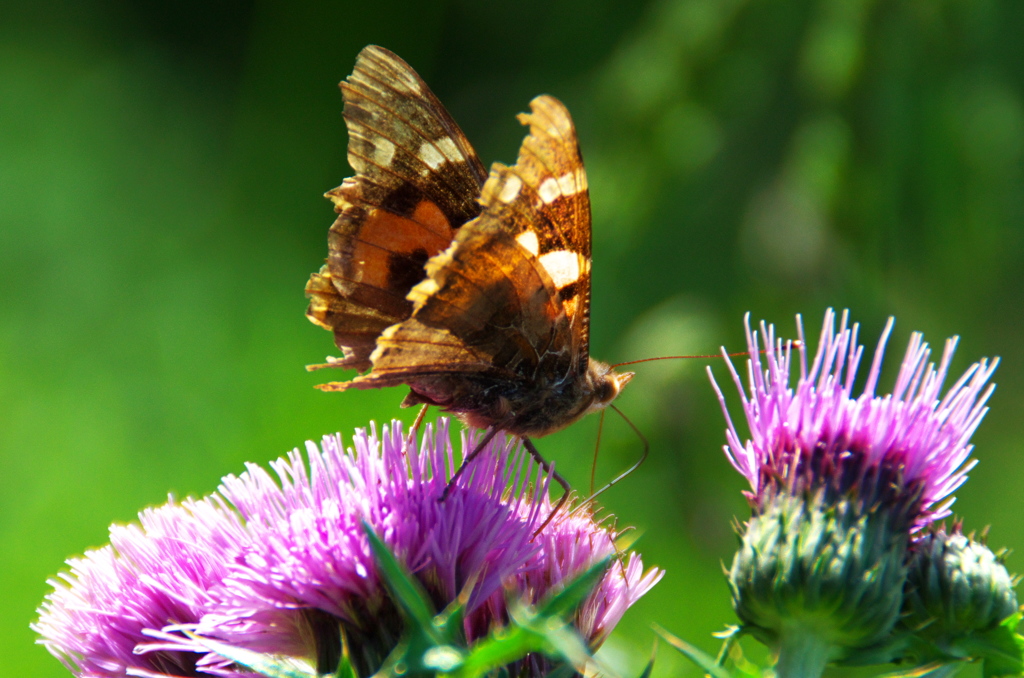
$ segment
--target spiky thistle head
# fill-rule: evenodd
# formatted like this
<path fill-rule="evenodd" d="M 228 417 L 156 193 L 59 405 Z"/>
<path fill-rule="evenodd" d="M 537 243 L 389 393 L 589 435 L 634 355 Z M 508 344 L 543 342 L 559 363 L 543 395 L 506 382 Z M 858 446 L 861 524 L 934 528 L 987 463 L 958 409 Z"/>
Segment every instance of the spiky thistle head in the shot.
<path fill-rule="evenodd" d="M 879 341 L 861 394 L 854 395 L 854 384 L 864 347 L 857 343 L 858 325 L 849 326 L 845 312 L 836 331 L 834 314 L 830 309 L 826 314 L 816 354 L 810 366 L 799 316 L 797 345 L 776 338 L 773 326 L 762 323 L 760 334 L 747 326 L 749 357 L 747 373 L 748 393 L 731 361 L 728 366 L 740 394 L 751 437 L 744 442 L 729 417 L 721 390 L 714 384 L 728 422 L 726 455 L 732 464 L 751 484 L 750 498 L 756 509 L 777 492 L 792 494 L 821 491 L 830 497 L 856 495 L 866 506 L 879 502 L 886 510 L 901 514 L 911 532 L 948 515 L 954 490 L 964 482 L 971 467 L 969 440 L 987 411 L 986 403 L 995 386 L 988 383 L 999 361 L 982 360 L 970 366 L 954 385 L 943 392 L 958 338 L 948 339 L 939 366 L 929 363 L 930 349 L 920 333 L 913 333 L 891 394 L 876 394 L 885 346 L 894 322 L 890 318 Z M 796 385 L 791 385 L 793 357 L 799 360 Z M 762 336 L 766 354 L 764 365 L 759 352 Z"/>
<path fill-rule="evenodd" d="M 241 648 L 302 659 L 322 673 L 335 671 L 343 643 L 359 676 L 372 674 L 401 638 L 403 621 L 378 571 L 363 526 L 367 524 L 423 586 L 439 610 L 466 593 L 465 633 L 469 641 L 507 622 L 506 595 L 536 601 L 615 552 L 615 531 L 585 511 L 555 518 L 536 540 L 532 536 L 553 507 L 547 496 L 548 479 L 511 440 L 495 437 L 440 502 L 458 460 L 445 422 L 425 431 L 420 449 L 408 444 L 398 422 L 378 433 L 374 429 L 357 431 L 348 450 L 337 435 L 270 464 L 277 477 L 252 464 L 242 476 L 225 478 L 218 492 L 199 501 L 173 502 L 140 514 L 140 525 L 111 528 L 111 545 L 68 562 L 72 569 L 53 584 L 34 627 L 44 645 L 80 677 L 141 676 L 248 675 L 183 630 Z M 579 610 L 574 623 L 587 640 L 596 647 L 625 611 L 659 579 L 659 570 L 644 571 L 638 556 L 630 555 L 625 566 L 615 562 Z M 474 437 L 463 433 L 463 453 L 475 449 Z"/>
<path fill-rule="evenodd" d="M 747 388 L 731 361 L 727 361 L 742 402 L 751 436 L 744 441 L 730 418 L 721 389 L 714 385 L 727 419 L 725 454 L 731 463 L 750 483 L 749 499 L 753 515 L 745 526 L 730 574 L 735 609 L 748 628 L 780 652 L 780 665 L 797 657 L 820 666 L 884 639 L 899 618 L 908 544 L 924 526 L 948 514 L 953 494 L 971 468 L 969 439 L 987 411 L 986 402 L 993 388 L 988 382 L 997 362 L 978 361 L 943 393 L 957 339 L 948 340 L 938 366 L 928 362 L 931 352 L 919 333 L 912 336 L 891 394 L 876 394 L 885 345 L 892 328 L 891 318 L 878 344 L 863 390 L 856 395 L 853 387 L 864 348 L 857 341 L 857 324 L 850 326 L 844 312 L 837 331 L 835 314 L 827 311 L 817 350 L 811 363 L 798 317 L 798 343 L 777 340 L 773 326 L 762 324 L 758 333 L 747 324 Z M 796 647 L 810 638 L 814 647 Z M 794 358 L 799 370 L 793 383 Z M 762 363 L 761 342 L 767 355 Z"/>

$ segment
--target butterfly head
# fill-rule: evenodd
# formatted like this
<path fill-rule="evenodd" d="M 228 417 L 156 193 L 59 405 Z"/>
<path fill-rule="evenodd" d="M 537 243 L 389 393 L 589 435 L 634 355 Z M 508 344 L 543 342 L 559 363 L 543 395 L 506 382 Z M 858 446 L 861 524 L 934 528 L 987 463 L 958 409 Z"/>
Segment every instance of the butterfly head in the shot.
<path fill-rule="evenodd" d="M 605 408 L 614 401 L 625 386 L 634 376 L 634 372 L 617 372 L 607 364 L 590 358 L 588 373 L 588 377 L 592 390 L 593 398 L 587 411 L 594 411 Z"/>

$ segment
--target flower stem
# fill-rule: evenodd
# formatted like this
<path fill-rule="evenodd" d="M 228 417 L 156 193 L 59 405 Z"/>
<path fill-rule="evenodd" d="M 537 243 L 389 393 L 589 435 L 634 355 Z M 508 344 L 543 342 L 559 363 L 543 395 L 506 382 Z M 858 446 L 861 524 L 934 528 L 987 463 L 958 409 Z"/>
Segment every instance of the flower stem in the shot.
<path fill-rule="evenodd" d="M 777 660 L 775 670 L 777 678 L 820 678 L 829 660 L 832 645 L 813 630 L 798 626 L 787 629 L 781 634 Z"/>

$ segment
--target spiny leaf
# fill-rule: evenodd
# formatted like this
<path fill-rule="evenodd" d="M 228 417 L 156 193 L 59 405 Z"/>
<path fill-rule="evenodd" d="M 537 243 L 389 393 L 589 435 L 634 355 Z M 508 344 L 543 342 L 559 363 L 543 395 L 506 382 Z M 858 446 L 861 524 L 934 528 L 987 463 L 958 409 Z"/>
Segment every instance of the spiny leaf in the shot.
<path fill-rule="evenodd" d="M 574 627 L 559 616 L 536 612 L 521 604 L 509 604 L 509 615 L 515 623 L 543 639 L 547 655 L 557 654 L 571 664 L 582 674 L 588 665 L 595 662 L 587 646 Z"/>
<path fill-rule="evenodd" d="M 983 675 L 987 678 L 996 676 L 1021 675 L 1024 671 L 1024 638 L 1016 632 L 1016 624 L 1019 620 L 1019 615 L 1013 615 L 1018 618 L 1008 624 L 1004 623 L 984 633 L 975 635 L 957 644 L 968 652 L 971 657 L 983 660 Z"/>
<path fill-rule="evenodd" d="M 347 655 L 342 655 L 338 668 L 334 675 L 334 678 L 358 678 L 354 668 L 350 662 Z"/>
<path fill-rule="evenodd" d="M 643 671 L 638 678 L 650 678 L 651 673 L 652 673 L 657 653 L 658 645 L 657 637 L 655 637 L 650 660 Z"/>
<path fill-rule="evenodd" d="M 715 678 L 733 678 L 729 671 L 717 663 L 715 658 L 672 634 L 654 623 L 653 630 L 667 642 L 698 666 L 701 670 Z"/>

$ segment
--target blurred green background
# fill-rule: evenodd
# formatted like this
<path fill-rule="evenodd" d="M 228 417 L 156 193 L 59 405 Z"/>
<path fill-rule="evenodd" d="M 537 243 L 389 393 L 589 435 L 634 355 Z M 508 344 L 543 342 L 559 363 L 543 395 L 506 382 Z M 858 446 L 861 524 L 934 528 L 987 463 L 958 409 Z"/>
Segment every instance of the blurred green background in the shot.
<path fill-rule="evenodd" d="M 8 675 L 66 676 L 27 627 L 64 558 L 105 542 L 107 526 L 167 497 L 207 493 L 247 460 L 264 462 L 309 439 L 399 415 L 400 390 L 323 395 L 302 367 L 335 352 L 329 334 L 304 320 L 303 283 L 324 259 L 332 206 L 319 195 L 349 175 L 337 82 L 349 73 L 358 50 L 370 42 L 390 47 L 418 69 L 463 127 L 484 161 L 514 161 L 523 130 L 512 117 L 540 92 L 562 97 L 575 116 L 590 179 L 594 216 L 593 354 L 608 361 L 742 348 L 742 313 L 773 321 L 791 337 L 794 313 L 803 313 L 814 337 L 825 307 L 850 308 L 871 345 L 889 314 L 898 320 L 890 357 L 898 357 L 911 330 L 922 330 L 933 345 L 961 333 L 958 371 L 980 356 L 1003 356 L 992 412 L 976 436 L 978 465 L 955 505 L 970 530 L 991 524 L 990 545 L 1017 548 L 1010 570 L 1024 571 L 1024 514 L 1018 506 L 1024 466 L 1017 443 L 1024 402 L 1023 319 L 1024 4 L 1015 0 L 661 0 L 645 3 L 587 1 L 294 3 L 277 0 L 156 3 L 66 0 L 5 8 L 0 31 L 0 649 Z M 708 635 L 733 620 L 721 568 L 736 544 L 729 521 L 744 514 L 743 482 L 721 456 L 723 421 L 703 370 L 709 362 L 724 377 L 721 361 L 693 360 L 643 365 L 619 404 L 653 442 L 648 465 L 606 495 L 621 524 L 640 527 L 645 560 L 668 570 L 663 582 L 629 613 L 607 649 L 613 661 L 639 667 L 650 650 L 652 620 L 712 651 L 718 644 Z M 595 417 L 539 444 L 580 488 L 586 486 L 597 427 Z M 598 474 L 606 478 L 630 463 L 641 447 L 622 421 L 608 418 Z M 699 675 L 663 647 L 656 675 Z"/>

